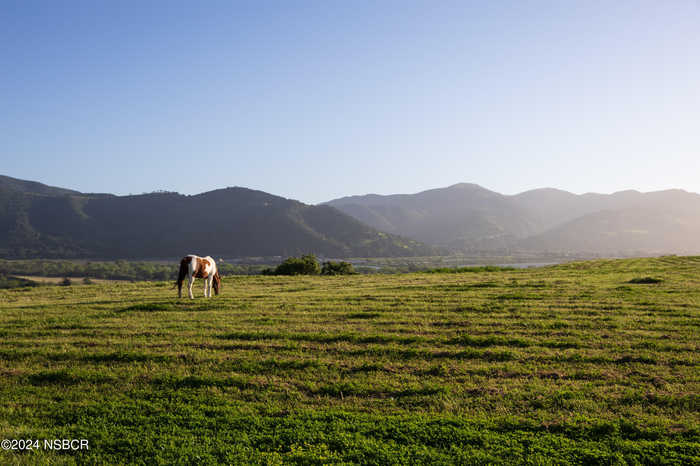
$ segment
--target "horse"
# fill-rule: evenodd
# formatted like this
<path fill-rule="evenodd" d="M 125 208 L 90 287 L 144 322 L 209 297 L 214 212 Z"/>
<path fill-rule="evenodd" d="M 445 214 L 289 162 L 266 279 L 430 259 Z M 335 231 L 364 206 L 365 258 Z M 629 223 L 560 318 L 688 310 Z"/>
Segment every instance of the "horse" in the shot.
<path fill-rule="evenodd" d="M 182 285 L 185 277 L 188 277 L 188 284 L 189 298 L 193 299 L 192 288 L 195 278 L 200 278 L 204 279 L 204 297 L 211 297 L 211 290 L 213 285 L 215 295 L 219 294 L 221 279 L 215 261 L 210 256 L 202 257 L 190 254 L 181 259 L 177 282 L 178 292 L 178 298 L 181 298 Z"/>

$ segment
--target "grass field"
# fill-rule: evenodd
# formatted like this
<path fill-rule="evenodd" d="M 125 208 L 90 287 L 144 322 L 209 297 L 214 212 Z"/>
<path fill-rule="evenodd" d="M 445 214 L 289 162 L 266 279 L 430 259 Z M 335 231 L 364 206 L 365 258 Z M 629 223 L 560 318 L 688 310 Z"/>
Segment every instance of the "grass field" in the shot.
<path fill-rule="evenodd" d="M 224 279 L 222 296 L 204 300 L 199 280 L 196 300 L 177 299 L 171 283 L 113 283 L 0 290 L 0 439 L 88 439 L 89 450 L 56 452 L 41 448 L 28 451 L 0 451 L 0 464 L 140 463 L 145 464 L 289 463 L 444 464 L 524 463 L 539 464 L 699 464 L 700 452 L 700 258 L 669 257 L 653 259 L 603 260 L 524 270 L 329 277 L 281 277 L 243 276 Z"/>

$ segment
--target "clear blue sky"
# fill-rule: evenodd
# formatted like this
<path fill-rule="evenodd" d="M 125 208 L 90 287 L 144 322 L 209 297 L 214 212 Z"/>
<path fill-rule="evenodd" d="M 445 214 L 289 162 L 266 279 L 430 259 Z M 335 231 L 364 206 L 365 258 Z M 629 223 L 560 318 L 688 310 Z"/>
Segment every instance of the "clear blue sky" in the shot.
<path fill-rule="evenodd" d="M 411 192 L 471 181 L 506 195 L 538 187 L 556 187 L 578 193 L 681 188 L 700 193 L 700 2 L 691 0 L 647 1 L 354 1 L 282 2 L 0 1 L 0 174 L 91 192 L 138 193 L 162 189 L 191 194 L 228 186 L 245 186 L 312 203 L 352 194 Z"/>

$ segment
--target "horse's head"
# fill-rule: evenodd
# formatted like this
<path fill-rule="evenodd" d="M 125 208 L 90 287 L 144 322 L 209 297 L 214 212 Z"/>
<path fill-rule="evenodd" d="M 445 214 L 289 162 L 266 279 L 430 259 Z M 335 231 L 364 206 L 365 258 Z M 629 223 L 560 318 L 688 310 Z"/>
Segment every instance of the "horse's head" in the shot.
<path fill-rule="evenodd" d="M 221 282 L 221 278 L 218 272 L 218 271 L 214 274 L 213 279 L 213 288 L 216 296 L 217 295 L 218 295 L 220 290 Z"/>

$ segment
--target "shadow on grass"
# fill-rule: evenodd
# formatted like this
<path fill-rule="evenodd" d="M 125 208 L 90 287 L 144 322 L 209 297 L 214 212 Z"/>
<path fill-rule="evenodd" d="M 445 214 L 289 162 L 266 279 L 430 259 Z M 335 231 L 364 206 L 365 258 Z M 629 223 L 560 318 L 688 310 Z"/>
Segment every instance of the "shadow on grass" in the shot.
<path fill-rule="evenodd" d="M 84 373 L 86 374 L 74 373 L 64 369 L 63 370 L 45 371 L 29 375 L 28 382 L 32 385 L 42 386 L 57 385 L 64 386 L 68 385 L 91 384 L 113 384 L 119 382 L 116 378 L 104 375 L 92 374 Z"/>
<path fill-rule="evenodd" d="M 627 283 L 634 284 L 655 284 L 660 283 L 664 281 L 663 279 L 651 277 L 647 276 L 648 277 L 644 277 L 634 278 L 628 281 L 627 282 Z"/>
<path fill-rule="evenodd" d="M 175 301 L 144 302 L 131 305 L 114 311 L 118 313 L 133 312 L 195 312 L 219 309 L 218 303 L 209 301 L 185 300 L 177 300 Z"/>

